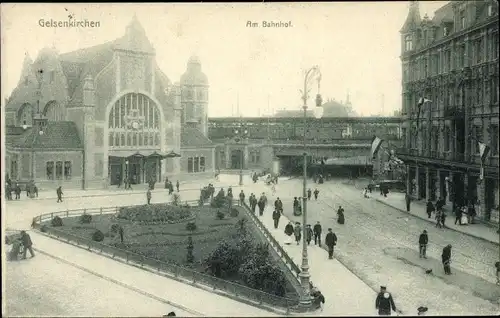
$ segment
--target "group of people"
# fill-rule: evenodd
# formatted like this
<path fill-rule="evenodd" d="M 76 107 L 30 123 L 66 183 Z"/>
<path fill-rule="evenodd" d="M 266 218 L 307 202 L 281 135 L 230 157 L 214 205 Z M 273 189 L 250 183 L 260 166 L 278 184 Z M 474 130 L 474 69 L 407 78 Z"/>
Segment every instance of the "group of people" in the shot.
<path fill-rule="evenodd" d="M 284 231 L 286 235 L 286 239 L 285 244 L 290 245 L 292 241 L 292 235 L 294 236 L 296 244 L 299 245 L 302 237 L 302 226 L 300 222 L 295 222 L 295 226 L 290 220 L 289 222 L 285 227 Z M 312 228 L 310 224 L 306 224 L 306 241 L 309 246 L 314 236 L 314 244 L 321 247 L 321 242 L 322 226 L 318 220 L 316 225 Z M 333 259 L 334 248 L 337 244 L 337 237 L 332 228 L 328 228 L 328 232 L 325 238 L 325 244 L 328 248 L 328 258 Z M 280 213 L 275 210 L 273 213 L 273 219 L 275 213 Z M 277 224 L 275 221 L 275 228 L 277 228 Z"/>
<path fill-rule="evenodd" d="M 174 191 L 174 187 L 172 181 L 169 180 L 168 177 L 166 177 L 164 187 L 166 189 L 168 189 L 169 193 L 169 195 L 173 193 Z M 180 185 L 178 179 L 176 182 L 176 187 L 178 193 Z"/>
<path fill-rule="evenodd" d="M 22 189 L 19 183 L 13 183 L 11 179 L 7 176 L 5 186 L 5 196 L 6 200 L 14 200 L 20 200 Z M 33 180 L 26 184 L 25 190 L 26 188 L 26 196 L 29 198 L 38 197 L 38 189 Z M 12 194 L 13 192 L 15 195 L 14 199 L 13 199 Z"/>
<path fill-rule="evenodd" d="M 441 257 L 442 261 L 443 268 L 446 275 L 451 275 L 451 252 L 452 246 L 453 245 L 449 244 L 443 248 Z M 422 230 L 424 231 L 420 234 L 418 244 L 419 242 L 419 257 L 422 258 L 427 259 L 426 253 L 429 240 L 427 230 Z"/>
<path fill-rule="evenodd" d="M 259 215 L 262 216 L 267 205 L 267 201 L 268 201 L 267 197 L 264 192 L 263 192 L 258 200 L 253 192 L 249 197 L 249 204 L 251 209 L 254 214 L 258 205 L 259 209 Z M 244 202 L 245 197 L 242 189 L 240 196 L 240 201 Z"/>

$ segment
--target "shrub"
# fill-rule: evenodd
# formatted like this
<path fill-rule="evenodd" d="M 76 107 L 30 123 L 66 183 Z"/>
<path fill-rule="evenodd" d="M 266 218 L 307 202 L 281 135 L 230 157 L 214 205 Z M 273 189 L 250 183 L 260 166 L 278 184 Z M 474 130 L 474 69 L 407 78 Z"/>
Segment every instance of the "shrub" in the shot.
<path fill-rule="evenodd" d="M 98 230 L 96 230 L 92 235 L 92 240 L 98 242 L 102 242 L 104 239 L 104 235 L 102 231 Z"/>
<path fill-rule="evenodd" d="M 80 223 L 87 224 L 91 223 L 92 219 L 92 215 L 85 213 L 81 215 L 80 219 Z"/>
<path fill-rule="evenodd" d="M 220 220 L 224 219 L 225 217 L 225 215 L 222 211 L 218 210 L 216 214 L 216 218 Z"/>
<path fill-rule="evenodd" d="M 116 224 L 112 224 L 110 228 L 110 232 L 113 233 L 118 233 L 120 226 L 121 225 L 114 223 Z"/>
<path fill-rule="evenodd" d="M 186 230 L 191 231 L 195 231 L 197 228 L 197 226 L 195 222 L 188 222 L 186 225 Z"/>
<path fill-rule="evenodd" d="M 173 199 L 172 203 L 174 206 L 178 206 L 179 205 L 181 201 L 180 196 L 178 193 L 174 193 L 173 195 Z"/>
<path fill-rule="evenodd" d="M 124 219 L 131 221 L 152 222 L 164 221 L 166 220 L 171 221 L 175 221 L 185 219 L 191 216 L 191 212 L 189 208 L 179 206 L 175 206 L 170 204 L 152 204 L 148 205 L 134 206 L 124 207 L 120 208 L 118 213 L 117 218 Z"/>
<path fill-rule="evenodd" d="M 187 262 L 189 263 L 193 263 L 194 259 L 193 250 L 194 248 L 192 238 L 191 236 L 188 237 L 187 254 Z"/>
<path fill-rule="evenodd" d="M 63 226 L 63 223 L 62 218 L 58 217 L 60 216 L 55 216 L 51 221 L 51 225 L 54 227 L 58 227 Z"/>
<path fill-rule="evenodd" d="M 230 212 L 230 216 L 233 217 L 237 217 L 239 214 L 239 210 L 234 208 L 232 208 Z"/>
<path fill-rule="evenodd" d="M 216 248 L 205 260 L 203 263 L 207 266 L 207 270 L 214 276 L 221 278 L 229 277 L 237 273 L 240 266 L 242 262 L 238 249 L 227 242 L 223 240 Z"/>

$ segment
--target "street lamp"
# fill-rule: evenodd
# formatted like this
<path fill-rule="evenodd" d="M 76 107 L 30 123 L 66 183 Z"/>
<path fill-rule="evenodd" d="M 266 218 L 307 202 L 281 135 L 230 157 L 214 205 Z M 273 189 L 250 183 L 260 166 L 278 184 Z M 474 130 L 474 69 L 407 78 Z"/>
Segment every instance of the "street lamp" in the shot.
<path fill-rule="evenodd" d="M 311 307 L 312 302 L 310 294 L 310 277 L 308 261 L 306 228 L 307 224 L 307 154 L 306 150 L 307 146 L 306 134 L 307 116 L 307 106 L 309 86 L 314 79 L 316 79 L 318 83 L 318 92 L 315 100 L 316 106 L 313 110 L 315 118 L 319 118 L 323 115 L 322 98 L 319 92 L 320 88 L 321 74 L 320 70 L 318 66 L 314 66 L 307 71 L 304 80 L 304 88 L 302 92 L 303 106 L 303 121 L 304 125 L 303 138 L 304 153 L 303 154 L 303 197 L 302 230 L 303 236 L 302 245 L 302 259 L 301 272 L 299 275 L 301 284 L 303 289 L 303 293 L 300 298 L 299 302 L 302 307 L 307 308 Z"/>
<path fill-rule="evenodd" d="M 240 129 L 236 128 L 234 132 L 235 136 L 235 142 L 239 142 L 248 135 L 248 131 L 247 129 L 243 129 L 242 125 L 240 122 L 239 127 Z M 244 155 L 243 151 L 240 150 L 241 154 L 240 158 L 240 162 L 239 181 L 239 186 L 243 185 L 243 171 L 244 159 Z"/>

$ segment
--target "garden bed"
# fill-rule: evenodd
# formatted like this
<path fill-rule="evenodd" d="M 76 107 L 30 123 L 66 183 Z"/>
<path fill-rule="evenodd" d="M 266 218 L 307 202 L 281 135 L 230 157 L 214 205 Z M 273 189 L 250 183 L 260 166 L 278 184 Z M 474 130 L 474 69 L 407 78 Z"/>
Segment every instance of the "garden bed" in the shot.
<path fill-rule="evenodd" d="M 217 209 L 206 206 L 200 207 L 189 207 L 189 213 L 183 212 L 179 214 L 184 220 L 163 217 L 164 222 L 153 224 L 147 218 L 134 216 L 134 221 L 117 216 L 121 214 L 111 215 L 92 215 L 90 223 L 86 224 L 81 224 L 81 216 L 62 218 L 62 226 L 54 227 L 59 231 L 85 238 L 92 239 L 92 234 L 98 230 L 104 234 L 104 239 L 101 243 L 123 249 L 165 262 L 187 267 L 198 272 L 210 275 L 203 261 L 209 257 L 221 241 L 236 241 L 237 229 L 236 224 L 247 215 L 242 211 L 234 216 L 226 215 L 222 220 L 217 217 Z M 256 243 L 265 243 L 256 231 L 258 231 L 251 222 L 247 222 L 251 239 Z M 187 257 L 188 237 L 192 236 L 194 261 L 188 264 Z M 298 295 L 291 283 L 287 281 L 285 297 L 297 299 Z M 124 243 L 121 243 L 120 236 L 117 231 L 111 231 L 112 226 L 123 228 Z M 236 273 L 233 277 L 224 277 L 227 280 L 245 285 Z M 186 225 L 191 222 L 195 222 L 197 228 L 190 232 Z M 51 221 L 40 224 L 48 228 L 52 228 Z"/>

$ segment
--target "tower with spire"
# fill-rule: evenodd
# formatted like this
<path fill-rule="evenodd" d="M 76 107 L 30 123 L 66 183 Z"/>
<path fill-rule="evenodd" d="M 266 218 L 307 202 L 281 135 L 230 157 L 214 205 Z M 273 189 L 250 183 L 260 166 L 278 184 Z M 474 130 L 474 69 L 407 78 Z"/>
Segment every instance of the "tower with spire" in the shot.
<path fill-rule="evenodd" d="M 417 45 L 418 37 L 418 29 L 421 23 L 421 19 L 419 5 L 419 1 L 409 1 L 409 11 L 407 17 L 403 26 L 400 31 L 402 42 L 401 52 L 403 53 L 414 51 Z"/>

